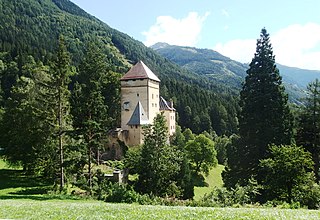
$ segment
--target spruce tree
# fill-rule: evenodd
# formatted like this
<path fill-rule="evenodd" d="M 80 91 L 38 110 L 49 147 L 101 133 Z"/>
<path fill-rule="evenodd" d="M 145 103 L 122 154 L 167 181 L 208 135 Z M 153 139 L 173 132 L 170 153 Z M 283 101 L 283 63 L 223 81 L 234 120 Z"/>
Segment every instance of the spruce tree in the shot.
<path fill-rule="evenodd" d="M 142 147 L 140 165 L 139 163 L 138 170 L 139 178 L 137 184 L 138 190 L 143 193 L 151 193 L 158 196 L 180 196 L 174 193 L 182 193 L 177 191 L 178 188 L 176 178 L 180 172 L 183 156 L 176 146 L 168 146 L 168 132 L 165 119 L 163 115 L 158 114 L 155 118 L 152 125 L 146 126 L 144 130 L 144 143 Z"/>
<path fill-rule="evenodd" d="M 268 34 L 264 27 L 261 31 L 260 38 L 257 40 L 256 51 L 247 71 L 247 75 L 240 95 L 240 104 L 241 110 L 239 116 L 239 129 L 240 139 L 237 143 L 236 149 L 233 153 L 237 156 L 229 155 L 236 160 L 228 160 L 228 165 L 227 170 L 224 174 L 224 178 L 227 186 L 232 186 L 238 182 L 245 184 L 252 177 L 259 179 L 258 165 L 260 160 L 268 157 L 268 145 L 272 144 L 279 145 L 290 144 L 292 139 L 292 116 L 288 104 L 288 97 L 282 84 L 282 79 L 275 64 L 275 58 Z"/>
<path fill-rule="evenodd" d="M 11 89 L 10 96 L 5 102 L 5 110 L 1 127 L 0 145 L 4 148 L 5 157 L 10 163 L 22 165 L 25 171 L 29 173 L 41 173 L 50 176 L 55 173 L 54 169 L 55 163 L 55 151 L 52 146 L 52 135 L 54 132 L 54 114 L 52 110 L 52 91 L 50 87 L 52 81 L 52 77 L 49 73 L 49 67 L 45 66 L 41 63 L 36 63 L 32 57 L 28 57 L 26 63 L 22 68 L 22 75 L 17 81 Z"/>
<path fill-rule="evenodd" d="M 306 101 L 306 105 L 302 108 L 302 112 L 299 116 L 298 124 L 296 141 L 298 145 L 304 146 L 304 148 L 312 154 L 314 165 L 314 170 L 316 179 L 319 183 L 320 178 L 319 174 L 320 162 L 320 132 L 319 134 L 320 128 L 320 82 L 317 78 L 315 81 L 309 84 L 307 88 L 308 94 Z"/>
<path fill-rule="evenodd" d="M 72 106 L 71 111 L 73 118 L 73 127 L 78 138 L 82 141 L 82 145 L 86 147 L 87 154 L 88 174 L 88 184 L 91 192 L 92 186 L 92 174 L 93 154 L 97 153 L 99 149 L 103 146 L 104 141 L 103 137 L 106 137 L 112 121 L 112 116 L 108 116 L 108 105 L 113 103 L 107 103 L 106 99 L 104 95 L 105 87 L 108 83 L 108 74 L 109 72 L 105 56 L 95 45 L 91 44 L 88 49 L 84 58 L 79 68 L 79 74 L 77 78 L 72 95 Z"/>
<path fill-rule="evenodd" d="M 71 60 L 65 45 L 64 39 L 61 35 L 59 38 L 59 44 L 55 61 L 54 61 L 52 69 L 53 73 L 53 83 L 52 87 L 55 91 L 55 99 L 56 107 L 55 105 L 56 119 L 56 125 L 58 141 L 59 149 L 59 156 L 60 178 L 60 191 L 63 190 L 65 182 L 64 165 L 64 156 L 65 134 L 68 129 L 70 129 L 71 124 L 70 119 L 70 92 L 68 88 L 70 81 L 70 76 L 73 75 L 70 63 L 71 63 Z"/>

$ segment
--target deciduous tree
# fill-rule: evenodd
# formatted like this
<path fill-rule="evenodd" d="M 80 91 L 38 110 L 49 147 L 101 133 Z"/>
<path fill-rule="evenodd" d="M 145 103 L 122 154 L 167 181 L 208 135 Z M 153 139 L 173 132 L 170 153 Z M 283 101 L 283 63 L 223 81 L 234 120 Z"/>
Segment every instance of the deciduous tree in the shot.
<path fill-rule="evenodd" d="M 186 146 L 187 153 L 189 160 L 190 160 L 192 169 L 198 174 L 198 173 L 203 172 L 207 174 L 209 173 L 209 169 L 217 165 L 217 157 L 216 159 L 217 154 L 214 147 L 214 142 L 201 133 L 200 135 L 196 136 L 194 140 L 189 140 Z"/>
<path fill-rule="evenodd" d="M 280 146 L 272 145 L 270 148 L 270 157 L 265 159 L 261 160 L 259 165 L 264 173 L 262 184 L 267 192 L 268 199 L 271 200 L 276 199 L 281 200 L 285 200 L 289 203 L 291 203 L 293 199 L 293 194 L 301 189 L 305 184 L 311 180 L 313 181 L 313 173 L 310 171 L 313 165 L 311 154 L 300 147 L 293 145 Z"/>

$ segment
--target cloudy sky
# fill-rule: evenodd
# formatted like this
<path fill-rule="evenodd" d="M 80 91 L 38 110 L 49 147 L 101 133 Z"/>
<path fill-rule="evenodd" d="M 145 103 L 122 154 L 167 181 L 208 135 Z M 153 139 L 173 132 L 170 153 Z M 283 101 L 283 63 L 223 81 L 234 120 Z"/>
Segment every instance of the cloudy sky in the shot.
<path fill-rule="evenodd" d="M 242 0 L 163 0 L 159 1 L 145 0 L 71 0 L 85 10 L 119 31 L 123 32 L 149 46 L 159 42 L 165 42 L 174 45 L 188 46 L 213 49 L 235 60 L 246 63 L 251 61 L 255 51 L 255 45 L 261 29 L 265 27 L 270 34 L 272 43 L 276 57 L 276 62 L 289 66 L 320 70 L 320 0 L 270 0 L 266 1 Z"/>

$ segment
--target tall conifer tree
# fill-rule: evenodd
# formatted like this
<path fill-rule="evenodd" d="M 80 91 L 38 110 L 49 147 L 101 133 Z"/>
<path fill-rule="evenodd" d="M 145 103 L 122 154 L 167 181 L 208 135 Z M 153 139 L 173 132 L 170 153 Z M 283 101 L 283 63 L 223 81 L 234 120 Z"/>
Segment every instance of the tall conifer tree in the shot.
<path fill-rule="evenodd" d="M 101 148 L 103 144 L 103 140 L 113 121 L 112 116 L 108 115 L 108 104 L 112 105 L 114 103 L 108 103 L 104 92 L 109 81 L 113 81 L 109 78 L 110 72 L 106 62 L 106 57 L 95 45 L 91 44 L 88 48 L 88 50 L 79 68 L 79 72 L 72 96 L 72 105 L 73 125 L 77 134 L 82 140 L 83 145 L 85 146 L 87 151 L 88 171 L 88 179 L 90 191 L 92 187 L 92 174 L 93 154 L 98 152 L 99 148 Z"/>
<path fill-rule="evenodd" d="M 59 156 L 60 178 L 60 190 L 63 190 L 65 182 L 64 177 L 65 179 L 64 168 L 64 153 L 65 137 L 65 133 L 71 125 L 70 120 L 70 104 L 69 100 L 70 98 L 70 92 L 68 88 L 70 81 L 70 77 L 72 74 L 71 64 L 71 60 L 64 42 L 64 39 L 61 35 L 59 38 L 59 46 L 57 52 L 56 59 L 53 65 L 53 87 L 55 91 L 56 106 L 55 110 L 57 118 L 57 124 L 56 124 L 59 148 Z"/>
<path fill-rule="evenodd" d="M 284 144 L 290 144 L 292 137 L 292 116 L 288 104 L 288 98 L 285 92 L 281 77 L 275 63 L 275 58 L 268 34 L 264 27 L 261 31 L 260 37 L 257 41 L 256 50 L 254 57 L 250 63 L 242 90 L 240 94 L 240 101 L 241 111 L 239 115 L 239 129 L 240 139 L 237 145 L 237 149 L 232 153 L 237 154 L 237 160 L 229 160 L 227 172 L 223 175 L 227 186 L 231 186 L 239 182 L 245 185 L 252 176 L 259 180 L 258 164 L 260 160 L 268 157 L 268 145 L 273 144 L 277 145 Z"/>
<path fill-rule="evenodd" d="M 317 78 L 316 80 L 308 85 L 307 89 L 309 94 L 306 99 L 306 104 L 301 113 L 299 117 L 299 120 L 296 140 L 298 145 L 304 146 L 306 150 L 312 154 L 314 165 L 314 170 L 316 179 L 319 183 L 320 178 L 319 174 L 320 164 L 320 109 L 320 82 Z"/>

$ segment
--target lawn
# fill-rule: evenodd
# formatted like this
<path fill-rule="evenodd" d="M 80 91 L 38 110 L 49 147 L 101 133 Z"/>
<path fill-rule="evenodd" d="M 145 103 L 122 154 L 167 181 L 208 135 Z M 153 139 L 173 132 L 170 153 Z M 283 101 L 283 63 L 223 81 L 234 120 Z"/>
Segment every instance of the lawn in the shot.
<path fill-rule="evenodd" d="M 68 200 L 60 201 L 54 200 L 44 201 L 22 200 L 0 200 L 0 218 L 29 219 L 115 219 L 119 220 L 124 219 L 207 219 L 233 219 L 289 219 L 306 219 L 310 220 L 315 219 L 320 219 L 320 211 L 298 209 L 300 210 L 295 210 L 268 208 L 205 208 L 185 207 L 147 206 L 127 204 L 113 204 L 96 201 L 72 201 Z"/>
<path fill-rule="evenodd" d="M 200 187 L 198 186 L 194 188 L 194 192 L 195 194 L 194 199 L 197 200 L 198 200 L 206 194 L 210 193 L 212 190 L 214 186 L 219 187 L 223 186 L 223 182 L 222 179 L 221 174 L 224 169 L 224 166 L 222 165 L 216 165 L 218 166 L 212 169 L 211 169 L 208 176 L 205 176 L 205 180 L 204 181 L 206 185 L 207 186 L 202 186 Z"/>
<path fill-rule="evenodd" d="M 176 206 L 157 206 L 130 204 L 113 204 L 100 201 L 85 199 L 73 196 L 50 194 L 45 193 L 50 186 L 36 177 L 30 178 L 25 176 L 21 170 L 8 169 L 4 162 L 0 160 L 0 219 L 98 219 L 115 219 L 119 220 L 124 219 L 218 219 L 287 219 L 320 219 L 320 211 L 300 209 L 296 210 L 269 208 L 211 208 Z M 207 189 L 209 192 L 211 187 L 222 182 L 217 178 L 223 169 L 223 166 L 219 166 L 210 172 L 210 176 L 206 177 L 205 181 L 210 187 L 202 187 L 203 192 Z"/>

